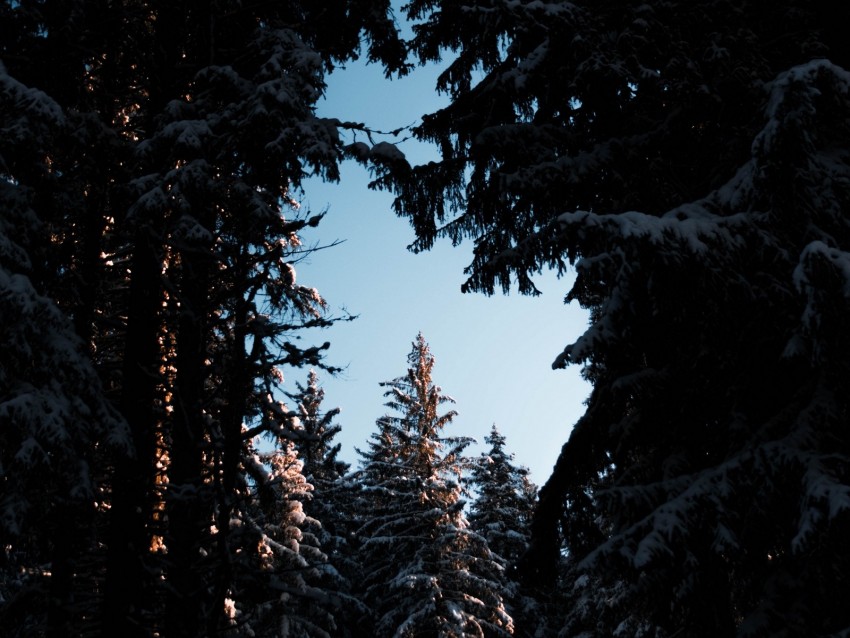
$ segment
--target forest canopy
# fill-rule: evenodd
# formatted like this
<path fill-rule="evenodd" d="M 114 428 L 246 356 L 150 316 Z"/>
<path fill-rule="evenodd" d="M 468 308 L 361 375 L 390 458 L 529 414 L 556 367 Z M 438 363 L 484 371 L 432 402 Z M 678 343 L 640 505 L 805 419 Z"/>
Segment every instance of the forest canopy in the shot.
<path fill-rule="evenodd" d="M 823 1 L 665 1 L 413 0 L 394 12 L 389 0 L 324 2 L 23 0 L 0 2 L 0 538 L 0 624 L 14 636 L 811 636 L 850 634 L 850 517 L 850 340 L 845 326 L 850 308 L 850 47 L 845 32 L 850 9 Z M 533 275 L 547 269 L 578 274 L 566 300 L 590 310 L 590 325 L 556 357 L 555 366 L 579 365 L 594 389 L 539 496 L 494 426 L 480 459 L 465 456 L 466 437 L 443 433 L 455 414 L 432 376 L 435 359 L 421 333 L 413 343 L 405 374 L 383 384 L 389 402 L 356 469 L 337 459 L 335 410 L 326 408 L 317 375 L 336 371 L 323 358 L 329 344 L 304 345 L 302 332 L 335 322 L 319 292 L 296 281 L 295 265 L 307 250 L 298 235 L 322 220 L 301 210 L 296 194 L 309 174 L 335 181 L 345 159 L 364 163 L 417 235 L 413 250 L 427 250 L 441 239 L 475 246 L 465 290 L 490 294 L 513 285 L 534 295 Z M 360 56 L 383 67 L 388 81 L 437 60 L 446 64 L 437 86 L 451 101 L 408 131 L 439 150 L 438 160 L 417 166 L 363 124 L 316 115 L 328 72 Z M 314 368 L 305 384 L 283 385 L 282 368 Z M 371 144 L 349 142 L 346 131 L 359 131 Z"/>

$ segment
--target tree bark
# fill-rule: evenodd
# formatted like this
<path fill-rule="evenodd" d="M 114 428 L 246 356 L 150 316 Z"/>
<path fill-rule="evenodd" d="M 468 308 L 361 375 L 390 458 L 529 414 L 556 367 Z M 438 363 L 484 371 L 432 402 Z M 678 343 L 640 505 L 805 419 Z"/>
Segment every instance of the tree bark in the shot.
<path fill-rule="evenodd" d="M 205 419 L 214 417 L 205 410 L 205 384 L 207 378 L 209 295 L 209 285 L 212 256 L 210 247 L 192 246 L 180 251 L 180 314 L 177 339 L 177 368 L 171 436 L 168 495 L 166 501 L 168 528 L 166 543 L 168 550 L 168 571 L 172 594 L 166 605 L 166 635 L 175 638 L 205 635 L 206 618 L 212 613 L 211 590 L 203 573 L 211 568 L 203 556 L 209 554 L 209 528 L 214 515 L 210 485 L 204 481 L 209 472 L 205 468 L 204 447 L 209 448 L 210 439 Z"/>
<path fill-rule="evenodd" d="M 115 468 L 108 547 L 103 632 L 104 637 L 125 636 L 146 636 L 139 614 L 145 591 L 150 588 L 150 575 L 144 565 L 144 557 L 149 551 L 148 519 L 151 508 L 151 491 L 154 479 L 155 425 L 157 418 L 154 407 L 157 386 L 159 313 L 161 301 L 160 264 L 150 227 L 145 226 L 137 232 L 131 275 L 128 320 L 124 354 L 121 411 L 129 426 L 135 449 L 135 457 L 122 460 Z"/>

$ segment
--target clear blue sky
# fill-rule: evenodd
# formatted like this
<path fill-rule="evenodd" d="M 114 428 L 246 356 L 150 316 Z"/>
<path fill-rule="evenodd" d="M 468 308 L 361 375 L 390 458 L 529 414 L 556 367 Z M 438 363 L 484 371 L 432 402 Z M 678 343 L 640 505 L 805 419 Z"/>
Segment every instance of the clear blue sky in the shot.
<path fill-rule="evenodd" d="M 328 363 L 347 367 L 336 379 L 322 374 L 327 408 L 340 407 L 342 458 L 356 463 L 355 446 L 362 448 L 375 427 L 375 420 L 387 412 L 380 382 L 400 376 L 406 372 L 406 356 L 418 331 L 422 331 L 436 358 L 434 382 L 457 401 L 458 416 L 445 434 L 473 436 L 480 443 L 469 451 L 477 455 L 492 424 L 496 422 L 517 462 L 530 468 L 534 482 L 543 484 L 572 426 L 582 413 L 589 387 L 580 377 L 578 369 L 552 371 L 550 362 L 586 327 L 587 315 L 578 306 L 562 304 L 571 281 L 548 274 L 535 280 L 543 295 L 533 298 L 515 293 L 491 297 L 460 293 L 464 267 L 469 263 L 471 247 L 441 242 L 431 251 L 416 255 L 406 250 L 414 235 L 407 222 L 393 215 L 391 194 L 368 190 L 369 173 L 351 161 L 343 164 L 340 184 L 326 184 L 316 179 L 306 182 L 301 202 L 313 212 L 329 210 L 321 225 L 304 236 L 305 244 L 345 241 L 339 246 L 317 252 L 297 267 L 299 283 L 316 287 L 334 309 L 344 308 L 360 317 L 314 335 L 313 341 L 330 340 Z M 420 69 L 402 80 L 387 81 L 378 67 L 356 63 L 331 75 L 326 99 L 320 106 L 320 114 L 364 123 L 376 129 L 391 130 L 415 122 L 422 113 L 437 110 L 447 99 L 435 93 L 436 68 Z M 433 156 L 428 148 L 410 143 L 402 147 L 408 157 L 421 162 Z"/>

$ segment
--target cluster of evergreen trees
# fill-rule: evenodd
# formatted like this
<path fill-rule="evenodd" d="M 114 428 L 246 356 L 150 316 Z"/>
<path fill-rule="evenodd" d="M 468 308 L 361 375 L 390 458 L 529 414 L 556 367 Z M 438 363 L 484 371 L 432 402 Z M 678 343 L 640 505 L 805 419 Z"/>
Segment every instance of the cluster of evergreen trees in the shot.
<path fill-rule="evenodd" d="M 324 393 L 313 370 L 306 385 L 290 397 L 296 406 L 289 431 L 275 441 L 272 452 L 256 452 L 257 469 L 269 477 L 265 483 L 247 487 L 245 514 L 235 524 L 248 528 L 259 544 L 248 572 L 228 588 L 220 632 L 232 636 L 387 636 L 434 635 L 451 636 L 510 635 L 529 602 L 519 595 L 519 584 L 507 569 L 528 546 L 527 527 L 537 496 L 526 469 L 515 466 L 495 425 L 486 440 L 491 450 L 473 459 L 461 454 L 471 439 L 444 436 L 443 431 L 456 413 L 439 414 L 439 406 L 449 400 L 432 381 L 433 357 L 421 334 L 413 345 L 406 375 L 386 383 L 392 413 L 381 418 L 356 471 L 337 458 L 340 447 L 332 442 L 341 427 L 333 421 L 339 409 L 323 411 Z M 467 519 L 463 495 L 473 496 Z"/>
<path fill-rule="evenodd" d="M 401 38 L 389 0 L 5 0 L 0 3 L 0 553 L 0 627 L 20 636 L 342 635 L 361 626 L 380 635 L 476 636 L 521 633 L 573 636 L 838 636 L 850 634 L 850 567 L 850 226 L 850 7 L 825 0 L 574 0 L 412 0 L 401 9 L 414 28 L 410 40 Z M 513 285 L 533 295 L 533 273 L 573 266 L 579 275 L 567 297 L 591 310 L 590 326 L 554 363 L 582 365 L 594 388 L 529 521 L 526 509 L 503 529 L 499 477 L 509 461 L 497 432 L 490 437 L 492 465 L 477 465 L 478 500 L 466 522 L 461 501 L 464 439 L 443 437 L 442 397 L 429 378 L 433 361 L 421 339 L 414 346 L 408 375 L 386 384 L 394 415 L 382 419 L 353 475 L 334 457 L 332 414 L 322 415 L 316 378 L 287 397 L 282 374 L 298 365 L 325 369 L 322 346 L 302 346 L 301 331 L 333 322 L 316 290 L 297 282 L 294 266 L 307 251 L 297 234 L 320 219 L 300 211 L 297 199 L 305 175 L 336 179 L 345 158 L 366 163 L 416 231 L 415 249 L 428 249 L 439 237 L 476 243 L 466 288 L 487 293 Z M 360 124 L 315 115 L 327 72 L 362 54 L 392 75 L 413 72 L 415 62 L 447 61 L 437 88 L 449 94 L 450 105 L 423 118 L 412 134 L 439 147 L 440 160 L 416 167 Z M 347 140 L 348 131 L 363 131 L 372 145 Z M 511 482 L 516 508 L 528 496 Z M 274 442 L 274 452 L 255 446 L 258 436 Z"/>

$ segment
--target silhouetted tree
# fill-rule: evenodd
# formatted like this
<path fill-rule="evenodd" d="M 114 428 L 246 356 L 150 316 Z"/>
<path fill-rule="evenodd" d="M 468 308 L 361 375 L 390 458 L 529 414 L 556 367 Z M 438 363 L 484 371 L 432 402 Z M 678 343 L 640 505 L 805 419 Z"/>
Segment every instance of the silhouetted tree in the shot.
<path fill-rule="evenodd" d="M 52 247 L 47 237 L 55 221 L 51 208 L 62 199 L 61 178 L 51 166 L 50 148 L 61 140 L 68 120 L 57 103 L 47 94 L 16 81 L 0 61 L 0 112 L 2 119 L 0 141 L 0 542 L 4 547 L 0 563 L 0 622 L 9 636 L 66 636 L 93 627 L 89 618 L 98 611 L 94 593 L 98 585 L 98 535 L 105 523 L 103 476 L 115 460 L 133 452 L 126 424 L 105 396 L 87 349 L 68 317 L 45 291 L 51 286 Z"/>
<path fill-rule="evenodd" d="M 528 581 L 554 583 L 565 550 L 574 583 L 590 583 L 600 614 L 588 614 L 593 626 L 575 629 L 606 637 L 616 631 L 692 636 L 837 634 L 850 628 L 845 600 L 850 592 L 846 536 L 850 519 L 850 438 L 847 434 L 850 348 L 842 318 L 848 316 L 850 243 L 846 218 L 850 197 L 848 41 L 838 26 L 847 22 L 848 7 L 819 2 L 579 2 L 412 0 L 407 13 L 419 21 L 411 45 L 423 62 L 450 57 L 438 85 L 452 96 L 449 106 L 424 118 L 415 135 L 440 145 L 441 159 L 423 166 L 379 165 L 377 184 L 395 189 L 397 211 L 410 219 L 417 234 L 415 249 L 428 249 L 438 236 L 476 241 L 465 289 L 492 292 L 516 282 L 521 292 L 535 293 L 531 275 L 547 267 L 562 272 L 572 263 L 578 276 L 568 298 L 591 310 L 590 328 L 555 361 L 555 367 L 579 363 L 595 387 L 547 483 L 542 488 L 523 569 Z"/>
<path fill-rule="evenodd" d="M 231 531 L 248 489 L 267 478 L 252 465 L 251 440 L 266 431 L 279 438 L 291 424 L 275 399 L 282 366 L 320 366 L 323 347 L 295 345 L 294 332 L 331 321 L 316 290 L 296 282 L 293 264 L 305 254 L 298 233 L 320 219 L 299 210 L 296 198 L 306 175 L 337 179 L 340 159 L 364 153 L 341 142 L 342 121 L 315 115 L 326 72 L 362 53 L 391 72 L 404 70 L 403 54 L 388 2 L 148 2 L 0 2 L 0 250 L 4 295 L 15 294 L 14 302 L 4 306 L 2 333 L 15 341 L 2 355 L 3 400 L 16 400 L 4 413 L 4 473 L 14 467 L 49 473 L 39 477 L 44 498 L 72 509 L 98 507 L 111 518 L 108 532 L 102 522 L 84 524 L 89 538 L 64 541 L 53 522 L 29 538 L 42 544 L 33 555 L 53 562 L 42 570 L 62 604 L 44 606 L 67 614 L 50 625 L 57 636 L 96 631 L 105 636 L 208 636 L 230 627 L 224 603 L 235 579 L 233 554 L 251 549 L 237 546 Z M 50 437 L 51 447 L 16 465 L 5 457 L 30 444 L 29 432 L 46 424 L 34 407 L 49 400 L 68 436 Z M 62 562 L 79 544 L 98 549 L 85 583 L 64 577 L 78 568 Z M 19 504 L 18 493 L 37 476 L 22 476 L 0 483 L 0 498 Z M 28 353 L 18 320 L 42 320 L 28 331 L 45 339 Z M 11 557 L 25 554 L 20 535 L 6 542 Z M 31 606 L 26 623 L 42 626 L 42 610 Z M 130 430 L 124 444 L 110 445 L 112 432 Z"/>

